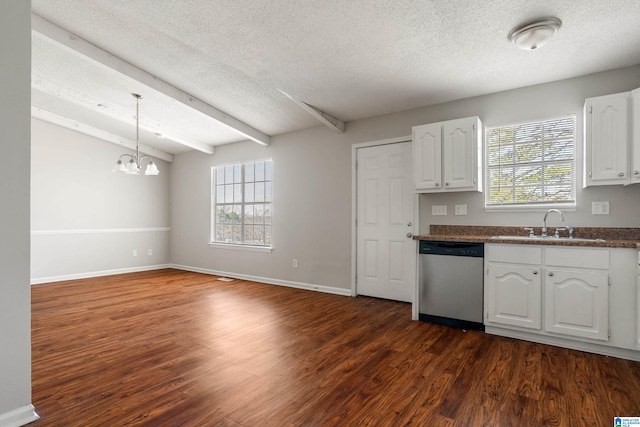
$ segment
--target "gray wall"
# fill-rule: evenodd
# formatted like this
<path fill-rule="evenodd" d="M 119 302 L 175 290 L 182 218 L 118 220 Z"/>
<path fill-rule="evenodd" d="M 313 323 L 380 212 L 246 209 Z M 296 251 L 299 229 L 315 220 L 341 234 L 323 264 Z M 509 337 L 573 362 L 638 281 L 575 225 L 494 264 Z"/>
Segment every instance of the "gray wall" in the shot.
<path fill-rule="evenodd" d="M 0 56 L 3 60 L 0 70 L 0 145 L 2 149 L 2 165 L 0 169 L 0 401 L 0 425 L 11 422 L 10 415 L 19 413 L 31 405 L 30 299 L 29 274 L 29 200 L 30 158 L 29 135 L 30 93 L 30 1 L 15 0 L 3 3 L 0 19 Z"/>
<path fill-rule="evenodd" d="M 32 123 L 31 224 L 31 273 L 32 283 L 46 282 L 129 271 L 136 271 L 166 265 L 169 261 L 169 186 L 170 168 L 167 162 L 155 159 L 161 172 L 159 176 L 115 174 L 111 171 L 118 157 L 130 150 L 33 118 Z M 133 256 L 133 249 L 137 249 L 137 256 Z M 153 255 L 147 255 L 150 248 Z"/>
<path fill-rule="evenodd" d="M 178 155 L 172 166 L 171 189 L 171 262 L 180 265 L 284 281 L 349 289 L 351 269 L 350 251 L 351 239 L 351 144 L 410 135 L 412 126 L 427 123 L 477 115 L 489 126 L 539 119 L 568 114 L 577 114 L 578 142 L 582 141 L 582 108 L 585 98 L 640 88 L 640 65 L 588 76 L 468 99 L 348 123 L 346 133 L 341 135 L 322 127 L 274 137 L 272 145 L 265 148 L 249 142 L 219 147 L 213 156 L 191 153 Z M 274 198 L 273 253 L 267 254 L 209 248 L 210 222 L 210 166 L 267 157 L 274 159 Z M 542 213 L 512 213 L 484 212 L 482 193 L 420 195 L 420 232 L 427 233 L 430 224 L 513 225 L 539 225 Z M 639 227 L 640 186 L 592 188 L 582 190 L 579 183 L 577 210 L 566 214 L 567 221 L 576 226 L 616 226 Z M 430 216 L 431 204 L 446 204 L 452 213 L 455 203 L 467 203 L 468 216 Z M 611 216 L 591 216 L 591 201 L 610 201 Z M 299 259 L 299 269 L 292 269 L 292 258 Z M 577 177 L 582 176 L 582 164 L 578 160 Z M 583 154 L 580 146 L 578 156 Z"/>

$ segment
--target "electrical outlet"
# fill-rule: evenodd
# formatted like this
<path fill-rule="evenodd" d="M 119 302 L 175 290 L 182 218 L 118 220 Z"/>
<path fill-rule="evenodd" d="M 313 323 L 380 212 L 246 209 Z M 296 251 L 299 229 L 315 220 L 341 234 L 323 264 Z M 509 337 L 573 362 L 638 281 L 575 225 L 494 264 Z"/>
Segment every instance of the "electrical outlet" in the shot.
<path fill-rule="evenodd" d="M 455 215 L 467 215 L 467 204 L 456 204 L 455 207 Z"/>
<path fill-rule="evenodd" d="M 610 208 L 609 201 L 603 201 L 599 202 L 592 202 L 592 214 L 595 215 L 609 215 L 610 211 Z"/>
<path fill-rule="evenodd" d="M 293 259 L 293 263 L 292 264 L 293 268 L 298 268 L 298 261 L 297 259 Z"/>
<path fill-rule="evenodd" d="M 133 249 L 132 255 L 134 256 L 132 257 L 136 257 L 137 255 L 137 249 Z"/>
<path fill-rule="evenodd" d="M 447 206 L 445 205 L 432 205 L 432 215 L 437 216 L 446 216 L 447 214 Z"/>
<path fill-rule="evenodd" d="M 147 254 L 148 256 L 152 256 L 153 252 L 152 249 L 148 249 Z"/>

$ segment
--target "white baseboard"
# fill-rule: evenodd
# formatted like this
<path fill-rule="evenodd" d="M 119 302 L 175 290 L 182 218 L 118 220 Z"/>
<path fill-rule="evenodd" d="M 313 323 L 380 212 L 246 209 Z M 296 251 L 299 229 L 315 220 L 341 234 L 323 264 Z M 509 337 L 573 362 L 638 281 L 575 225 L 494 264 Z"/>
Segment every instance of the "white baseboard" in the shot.
<path fill-rule="evenodd" d="M 31 404 L 30 404 L 0 415 L 0 427 L 16 427 L 23 426 L 39 419 L 39 415 L 35 411 L 35 407 Z"/>
<path fill-rule="evenodd" d="M 118 269 L 97 271 L 88 272 L 65 275 L 36 278 L 31 278 L 31 285 L 71 280 L 90 278 L 120 274 L 138 272 L 149 271 L 167 268 L 171 268 L 171 264 L 164 264 L 160 265 L 155 265 L 134 267 Z"/>
<path fill-rule="evenodd" d="M 254 276 L 230 272 L 221 271 L 183 265 L 171 264 L 170 268 L 207 274 L 257 282 L 294 288 L 321 292 L 345 296 L 352 296 L 352 292 L 351 289 L 347 289 L 297 282 Z"/>

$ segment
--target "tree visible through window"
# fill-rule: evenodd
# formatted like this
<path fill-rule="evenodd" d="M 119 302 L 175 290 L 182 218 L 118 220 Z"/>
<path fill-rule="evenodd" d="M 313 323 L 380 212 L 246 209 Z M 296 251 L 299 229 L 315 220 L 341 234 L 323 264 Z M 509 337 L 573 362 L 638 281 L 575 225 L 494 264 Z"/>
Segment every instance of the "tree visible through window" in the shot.
<path fill-rule="evenodd" d="M 575 115 L 549 120 L 506 126 L 487 128 L 486 132 L 487 160 L 487 181 L 486 206 L 529 206 L 539 204 L 549 205 L 560 204 L 575 204 Z"/>
<path fill-rule="evenodd" d="M 213 206 L 215 214 L 212 240 L 217 243 L 227 243 L 260 246 L 270 246 L 272 234 L 272 160 L 266 160 L 221 166 L 212 169 L 214 196 Z"/>

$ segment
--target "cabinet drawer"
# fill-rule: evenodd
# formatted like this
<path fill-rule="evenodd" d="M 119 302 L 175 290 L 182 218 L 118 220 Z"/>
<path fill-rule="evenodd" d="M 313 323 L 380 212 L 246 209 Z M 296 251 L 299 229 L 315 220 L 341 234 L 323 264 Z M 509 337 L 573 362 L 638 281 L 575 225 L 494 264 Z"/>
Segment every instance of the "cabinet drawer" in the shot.
<path fill-rule="evenodd" d="M 505 244 L 489 244 L 485 246 L 485 259 L 496 262 L 507 263 L 525 264 L 540 265 L 542 262 L 542 250 L 540 247 L 526 246 L 517 246 Z"/>
<path fill-rule="evenodd" d="M 544 254 L 544 263 L 546 266 L 571 267 L 594 269 L 609 269 L 609 251 L 605 249 L 558 248 L 546 247 Z"/>

